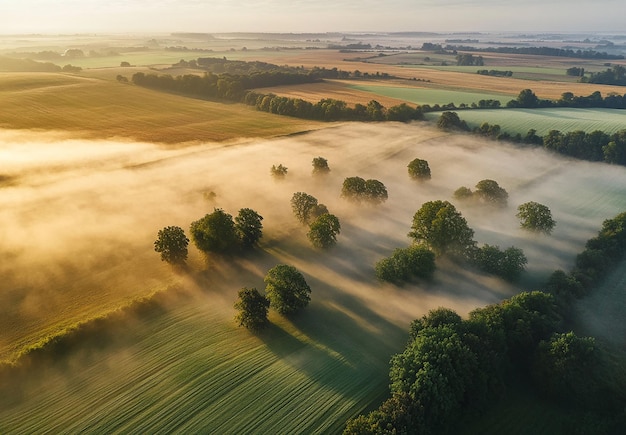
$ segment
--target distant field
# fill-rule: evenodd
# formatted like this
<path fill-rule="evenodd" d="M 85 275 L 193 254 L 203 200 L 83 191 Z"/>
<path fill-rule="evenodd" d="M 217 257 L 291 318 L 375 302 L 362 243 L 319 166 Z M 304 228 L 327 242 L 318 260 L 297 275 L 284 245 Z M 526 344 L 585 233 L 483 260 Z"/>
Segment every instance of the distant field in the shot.
<path fill-rule="evenodd" d="M 142 141 L 172 144 L 193 141 L 220 141 L 245 137 L 268 137 L 292 133 L 313 128 L 319 123 L 261 113 L 241 104 L 225 104 L 199 100 L 153 91 L 114 81 L 83 77 L 75 75 L 47 73 L 0 73 L 0 128 L 11 129 L 51 131 L 86 138 L 124 138 Z"/>
<path fill-rule="evenodd" d="M 500 101 L 502 105 L 514 98 L 510 95 L 491 93 L 455 91 L 439 89 L 391 86 L 377 85 L 355 85 L 350 87 L 354 89 L 410 102 L 416 104 L 422 105 L 427 104 L 429 105 L 454 103 L 455 105 L 477 103 L 483 99 L 491 99 Z"/>
<path fill-rule="evenodd" d="M 568 269 L 588 238 L 596 233 L 602 221 L 626 209 L 626 173 L 618 167 L 562 159 L 538 149 L 521 149 L 472 137 L 448 135 L 420 124 L 343 125 L 296 136 L 207 147 L 200 145 L 175 149 L 144 144 L 58 140 L 46 135 L 0 132 L 3 172 L 10 182 L 0 190 L 0 254 L 11 261 L 0 264 L 3 281 L 0 287 L 0 355 L 5 361 L 85 320 L 114 312 L 132 301 L 171 287 L 183 290 L 162 294 L 154 307 L 92 323 L 96 331 L 41 362 L 7 374 L 0 384 L 0 433 L 75 432 L 200 432 L 209 427 L 221 433 L 307 433 L 340 431 L 346 419 L 380 402 L 388 390 L 388 358 L 404 346 L 410 321 L 441 305 L 463 314 L 526 289 L 537 289 L 555 268 Z M 424 201 L 450 198 L 458 186 L 472 186 L 484 178 L 496 179 L 509 193 L 509 207 L 497 211 L 457 204 L 480 242 L 522 248 L 529 259 L 528 271 L 516 285 L 442 260 L 432 282 L 414 282 L 401 288 L 376 282 L 372 265 L 398 247 L 405 246 L 412 216 Z M 188 270 L 176 272 L 161 261 L 151 247 L 157 230 L 169 224 L 185 228 L 216 206 L 234 214 L 242 207 L 251 207 L 264 216 L 264 237 L 257 253 L 238 258 L 202 258 L 192 246 Z M 271 314 L 272 328 L 258 337 L 234 325 L 232 304 L 242 286 L 262 288 L 264 272 L 279 262 L 292 264 L 302 271 L 312 289 L 312 303 L 301 316 L 289 320 Z M 340 218 L 342 229 L 336 248 L 322 252 L 312 248 L 291 212 L 289 200 L 296 191 L 311 193 Z M 382 180 L 389 190 L 389 200 L 380 207 L 356 207 L 338 197 L 344 177 L 356 175 Z M 557 224 L 552 236 L 534 236 L 521 231 L 514 215 L 517 203 L 533 200 L 549 205 Z M 406 163 L 417 157 L 428 160 L 434 177 L 429 183 L 415 184 L 406 174 Z M 319 155 L 327 158 L 332 172 L 326 180 L 311 178 L 311 159 Z M 290 168 L 286 179 L 278 183 L 269 176 L 269 167 L 279 162 Z M 216 191 L 217 200 L 209 203 L 202 193 Z"/>
<path fill-rule="evenodd" d="M 564 132 L 580 130 L 588 132 L 599 130 L 609 133 L 613 133 L 626 128 L 626 110 L 605 109 L 546 108 L 548 109 L 495 109 L 458 111 L 459 117 L 467 122 L 470 127 L 480 126 L 484 122 L 500 125 L 501 129 L 512 134 L 520 133 L 524 135 L 531 129 L 535 129 L 538 135 L 545 135 L 551 130 L 558 130 Z M 427 113 L 426 118 L 435 121 L 441 113 Z"/>

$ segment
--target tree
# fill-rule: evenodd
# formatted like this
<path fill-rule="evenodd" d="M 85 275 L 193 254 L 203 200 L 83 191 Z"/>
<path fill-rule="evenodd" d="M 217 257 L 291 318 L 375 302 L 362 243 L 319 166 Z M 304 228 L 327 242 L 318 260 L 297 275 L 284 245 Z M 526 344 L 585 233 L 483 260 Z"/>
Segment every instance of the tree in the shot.
<path fill-rule="evenodd" d="M 456 209 L 452 204 L 447 201 L 436 200 L 424 203 L 420 209 L 416 212 L 413 218 L 412 231 L 407 235 L 419 243 L 423 243 L 430 247 L 436 255 L 441 255 L 449 253 L 463 256 L 467 256 L 471 251 L 475 244 L 473 238 L 474 232 L 468 225 L 466 220 Z"/>
<path fill-rule="evenodd" d="M 481 200 L 487 203 L 504 207 L 507 205 L 508 194 L 505 189 L 501 188 L 496 181 L 488 179 L 478 181 L 474 194 Z"/>
<path fill-rule="evenodd" d="M 330 172 L 330 168 L 329 168 L 327 159 L 326 159 L 322 157 L 315 157 L 312 162 L 313 170 L 313 174 L 316 175 L 326 174 Z"/>
<path fill-rule="evenodd" d="M 520 93 L 515 101 L 517 103 L 516 107 L 525 108 L 534 108 L 539 106 L 539 100 L 532 90 L 528 89 L 523 89 Z"/>
<path fill-rule="evenodd" d="M 161 254 L 161 260 L 173 264 L 181 264 L 186 261 L 188 254 L 188 246 L 189 240 L 186 236 L 183 229 L 177 226 L 168 226 L 158 231 L 157 239 L 154 243 L 154 250 Z"/>
<path fill-rule="evenodd" d="M 241 243 L 244 247 L 251 247 L 255 245 L 262 236 L 262 223 L 263 217 L 253 210 L 249 208 L 243 208 L 239 210 L 239 214 L 235 218 L 235 229 Z"/>
<path fill-rule="evenodd" d="M 417 158 L 408 163 L 408 170 L 409 176 L 413 179 L 422 181 L 431 179 L 431 171 L 429 166 L 428 161 Z"/>
<path fill-rule="evenodd" d="M 443 130 L 458 130 L 467 131 L 468 129 L 467 124 L 461 120 L 456 112 L 445 111 L 441 115 L 437 122 L 437 127 Z"/>
<path fill-rule="evenodd" d="M 378 180 L 373 179 L 365 180 L 363 178 L 356 176 L 358 177 L 349 177 L 344 180 L 342 187 L 341 196 L 349 200 L 356 202 L 361 202 L 363 201 L 378 204 L 387 200 L 388 194 L 385 185 Z"/>
<path fill-rule="evenodd" d="M 532 201 L 521 204 L 517 207 L 518 212 L 516 215 L 520 220 L 520 226 L 525 229 L 536 232 L 542 232 L 548 234 L 550 234 L 556 224 L 552 217 L 550 209 L 545 205 Z"/>
<path fill-rule="evenodd" d="M 277 165 L 279 166 L 273 165 L 272 166 L 271 171 L 270 169 L 271 174 L 274 178 L 281 179 L 285 177 L 289 169 L 281 164 Z"/>
<path fill-rule="evenodd" d="M 191 236 L 198 249 L 205 252 L 226 252 L 232 249 L 238 245 L 238 238 L 232 216 L 221 209 L 216 208 L 213 213 L 208 214 L 199 220 L 192 222 L 190 228 Z"/>
<path fill-rule="evenodd" d="M 306 307 L 309 303 L 311 290 L 302 274 L 294 266 L 283 264 L 279 264 L 268 271 L 264 279 L 266 286 L 266 292 L 267 296 L 270 301 L 270 306 L 281 314 L 286 315 L 292 314 Z"/>
<path fill-rule="evenodd" d="M 473 194 L 472 190 L 467 187 L 463 186 L 459 188 L 453 193 L 453 198 L 460 200 L 467 200 L 473 198 Z"/>
<path fill-rule="evenodd" d="M 233 305 L 238 312 L 235 318 L 239 325 L 254 331 L 260 330 L 264 328 L 268 325 L 268 313 L 270 302 L 267 298 L 259 293 L 256 288 L 242 288 L 238 293 L 238 301 Z"/>
<path fill-rule="evenodd" d="M 413 245 L 407 248 L 397 248 L 390 257 L 384 258 L 375 264 L 375 269 L 376 275 L 379 280 L 393 283 L 399 285 L 415 277 L 427 279 L 431 278 L 435 270 L 435 257 L 434 253 L 424 246 L 417 245 Z"/>
<path fill-rule="evenodd" d="M 332 246 L 336 243 L 336 238 L 340 231 L 340 222 L 336 216 L 328 213 L 326 213 L 317 217 L 310 225 L 310 229 L 307 236 L 314 246 L 318 248 L 328 248 Z"/>
<path fill-rule="evenodd" d="M 504 279 L 510 281 L 514 281 L 525 269 L 527 263 L 527 259 L 522 250 L 513 246 L 501 251 L 499 247 L 486 244 L 480 248 L 476 249 L 472 260 L 477 267 L 486 272 L 499 276 Z"/>
<path fill-rule="evenodd" d="M 318 204 L 318 200 L 313 196 L 303 192 L 297 192 L 293 194 L 291 201 L 291 206 L 294 214 L 298 220 L 303 224 L 307 224 L 320 215 L 329 212 L 324 204 Z"/>

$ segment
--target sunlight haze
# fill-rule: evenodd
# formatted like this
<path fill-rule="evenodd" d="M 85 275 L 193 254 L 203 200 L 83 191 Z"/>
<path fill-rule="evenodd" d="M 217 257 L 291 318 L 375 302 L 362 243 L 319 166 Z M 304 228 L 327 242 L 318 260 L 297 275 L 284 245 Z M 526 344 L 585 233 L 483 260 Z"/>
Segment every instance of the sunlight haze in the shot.
<path fill-rule="evenodd" d="M 335 1 L 323 0 L 312 2 L 285 0 L 245 0 L 237 2 L 222 0 L 208 2 L 196 0 L 135 0 L 131 1 L 75 0 L 0 0 L 0 33 L 135 32 L 175 31 L 212 32 L 312 32 L 351 31 L 560 31 L 568 32 L 587 31 L 615 31 L 621 28 L 621 22 L 626 8 L 621 0 L 606 0 L 590 2 L 580 0 L 564 1 L 547 1 L 529 0 L 512 3 L 489 0 L 423 0 L 419 1 L 393 0 L 383 2 L 370 0 L 352 1 Z"/>

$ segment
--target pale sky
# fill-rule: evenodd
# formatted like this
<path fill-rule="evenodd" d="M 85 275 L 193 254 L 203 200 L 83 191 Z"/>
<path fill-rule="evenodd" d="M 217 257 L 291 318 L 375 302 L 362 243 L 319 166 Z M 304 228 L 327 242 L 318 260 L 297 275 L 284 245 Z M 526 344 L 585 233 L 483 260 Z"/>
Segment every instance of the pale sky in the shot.
<path fill-rule="evenodd" d="M 136 32 L 279 32 L 386 31 L 514 31 L 571 32 L 586 31 L 625 32 L 626 0 L 521 0 L 515 1 L 495 0 L 263 0 L 0 0 L 0 33 Z"/>

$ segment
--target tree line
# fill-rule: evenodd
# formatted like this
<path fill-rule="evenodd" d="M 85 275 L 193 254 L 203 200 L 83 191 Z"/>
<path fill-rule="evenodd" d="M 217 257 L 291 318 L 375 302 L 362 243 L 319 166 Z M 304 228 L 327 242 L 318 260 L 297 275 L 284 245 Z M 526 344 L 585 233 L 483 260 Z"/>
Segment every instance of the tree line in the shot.
<path fill-rule="evenodd" d="M 555 271 L 546 284 L 545 291 L 524 292 L 498 303 L 471 311 L 466 321 L 450 309 L 438 308 L 411 323 L 408 342 L 404 350 L 392 357 L 390 364 L 390 397 L 376 410 L 348 421 L 343 434 L 438 434 L 455 432 L 462 419 L 470 419 L 483 412 L 503 397 L 517 380 L 529 384 L 536 394 L 556 403 L 567 404 L 570 408 L 568 421 L 562 429 L 563 433 L 596 433 L 619 434 L 626 425 L 626 398 L 624 381 L 614 367 L 607 363 L 607 353 L 590 337 L 580 337 L 568 330 L 565 320 L 574 299 L 584 296 L 626 257 L 626 212 L 605 221 L 597 236 L 589 240 L 584 251 L 577 256 L 575 266 L 571 272 Z"/>
<path fill-rule="evenodd" d="M 624 59 L 624 55 L 613 55 L 606 52 L 601 52 L 593 50 L 578 50 L 548 47 L 490 47 L 480 48 L 469 46 L 448 44 L 445 47 L 440 44 L 424 43 L 421 50 L 442 52 L 443 51 L 450 51 L 456 54 L 459 50 L 466 51 L 492 53 L 521 54 L 547 56 L 565 57 L 587 59 Z"/>

